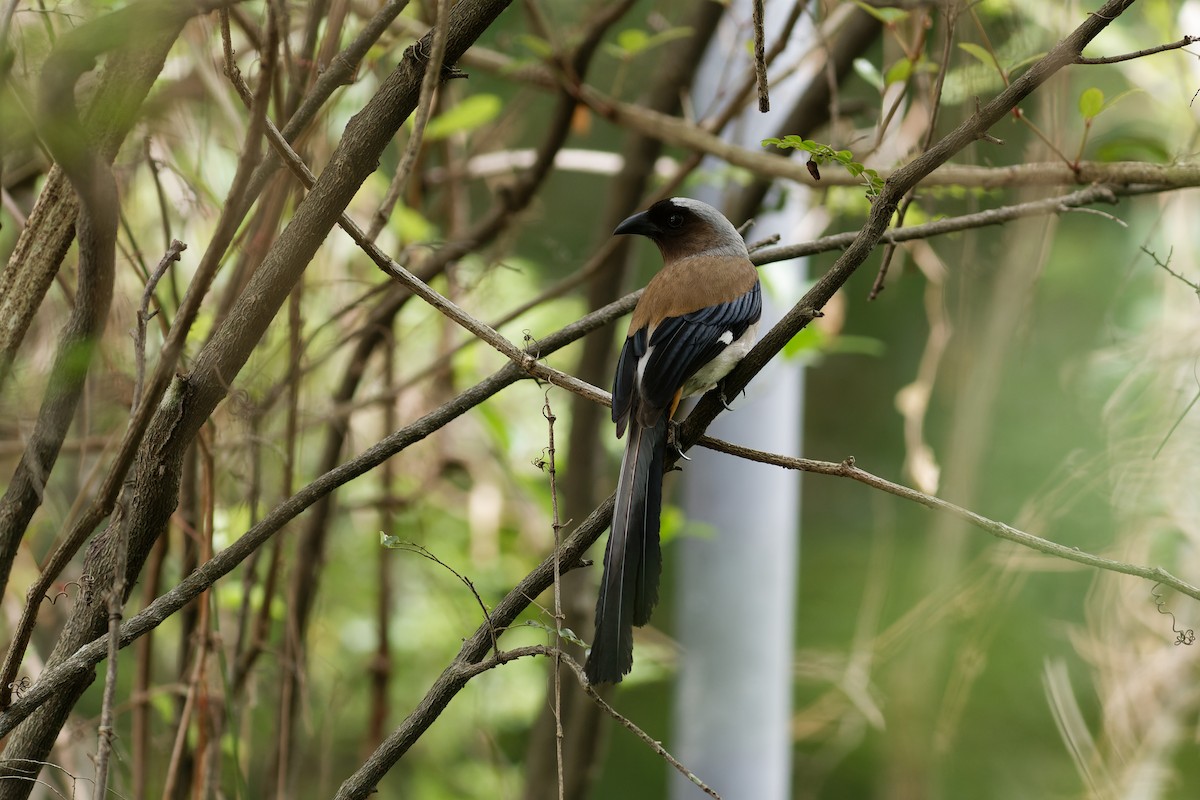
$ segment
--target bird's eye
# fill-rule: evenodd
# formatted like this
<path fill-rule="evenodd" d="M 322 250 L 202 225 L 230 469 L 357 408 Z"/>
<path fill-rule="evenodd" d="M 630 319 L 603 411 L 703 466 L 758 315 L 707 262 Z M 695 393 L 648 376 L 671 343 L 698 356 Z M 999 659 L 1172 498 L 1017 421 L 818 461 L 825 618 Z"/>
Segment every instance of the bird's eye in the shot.
<path fill-rule="evenodd" d="M 673 214 L 666 220 L 669 228 L 676 229 L 682 226 L 685 218 L 680 214 Z"/>

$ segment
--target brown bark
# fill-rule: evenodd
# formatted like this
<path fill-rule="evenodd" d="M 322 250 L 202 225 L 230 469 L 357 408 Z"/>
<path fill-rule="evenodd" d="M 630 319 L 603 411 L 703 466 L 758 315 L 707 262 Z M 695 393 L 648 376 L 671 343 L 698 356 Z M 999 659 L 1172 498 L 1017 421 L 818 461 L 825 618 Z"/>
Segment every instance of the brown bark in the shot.
<path fill-rule="evenodd" d="M 115 538 L 128 536 L 128 584 L 133 585 L 149 552 L 176 505 L 183 456 L 208 416 L 222 399 L 297 280 L 363 181 L 375 170 L 380 153 L 416 106 L 419 84 L 426 65 L 417 52 L 427 41 L 410 48 L 364 109 L 352 119 L 327 166 L 220 329 L 199 354 L 190 375 L 175 380 L 151 422 L 133 472 L 133 482 L 105 531 L 91 543 L 83 570 L 102 584 L 112 575 Z M 5 758 L 23 763 L 44 761 L 71 708 L 95 675 L 91 671 L 44 704 L 12 734 L 5 749 Z M 507 0 L 465 0 L 454 8 L 449 20 L 447 63 L 452 65 L 508 5 Z M 101 633 L 107 621 L 104 606 L 94 598 L 76 605 L 46 665 L 58 664 Z M 33 784 L 26 780 L 0 781 L 0 799 L 26 798 Z"/>

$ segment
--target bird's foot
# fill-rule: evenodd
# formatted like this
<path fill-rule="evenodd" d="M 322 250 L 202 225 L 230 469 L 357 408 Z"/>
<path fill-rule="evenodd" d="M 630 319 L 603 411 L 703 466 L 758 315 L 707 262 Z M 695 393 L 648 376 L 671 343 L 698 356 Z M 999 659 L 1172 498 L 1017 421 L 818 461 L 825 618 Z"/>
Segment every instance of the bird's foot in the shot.
<path fill-rule="evenodd" d="M 729 411 L 733 410 L 727 397 L 724 378 L 718 384 L 718 396 L 721 403 L 724 408 Z M 744 396 L 746 390 L 743 388 L 740 393 Z"/>
<path fill-rule="evenodd" d="M 680 458 L 686 461 L 692 460 L 683 451 L 680 441 L 679 433 L 680 423 L 672 419 L 668 421 L 667 442 L 668 447 L 676 452 Z"/>

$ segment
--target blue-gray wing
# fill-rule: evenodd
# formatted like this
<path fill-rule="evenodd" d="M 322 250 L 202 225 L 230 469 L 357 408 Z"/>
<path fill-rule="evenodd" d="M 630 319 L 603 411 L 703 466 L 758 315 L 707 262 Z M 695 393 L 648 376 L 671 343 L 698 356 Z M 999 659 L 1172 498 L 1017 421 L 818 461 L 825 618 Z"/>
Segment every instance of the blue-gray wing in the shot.
<path fill-rule="evenodd" d="M 613 393 L 613 418 L 618 427 L 618 436 L 624 429 L 624 423 L 636 403 L 641 417 L 645 420 L 670 407 L 679 391 L 690 377 L 761 318 L 761 288 L 757 281 L 750 291 L 731 301 L 676 317 L 667 318 L 657 325 L 648 342 L 644 328 L 627 339 L 618 363 Z M 637 363 L 648 351 L 650 355 L 638 382 Z"/>
<path fill-rule="evenodd" d="M 616 431 L 618 438 L 623 435 L 634 400 L 637 376 L 637 365 L 640 358 L 645 354 L 647 347 L 646 330 L 643 328 L 635 332 L 627 338 L 620 354 L 614 380 L 612 395 L 612 419 L 616 426 Z"/>

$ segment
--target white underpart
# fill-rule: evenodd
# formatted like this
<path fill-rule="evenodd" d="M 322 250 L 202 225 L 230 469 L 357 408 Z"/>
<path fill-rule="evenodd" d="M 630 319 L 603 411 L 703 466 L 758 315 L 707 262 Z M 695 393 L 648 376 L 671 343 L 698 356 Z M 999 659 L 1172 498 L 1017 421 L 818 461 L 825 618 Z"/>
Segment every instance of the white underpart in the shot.
<path fill-rule="evenodd" d="M 757 322 L 748 327 L 736 341 L 732 341 L 733 332 L 727 331 L 719 340 L 730 342 L 716 357 L 700 368 L 683 386 L 682 396 L 689 396 L 709 391 L 716 386 L 751 349 L 756 340 L 758 324 Z"/>

